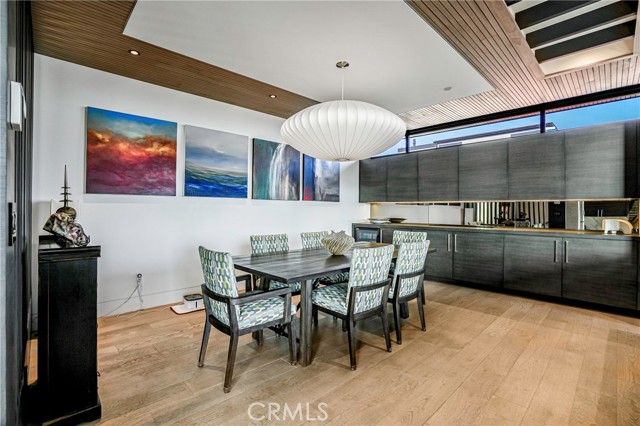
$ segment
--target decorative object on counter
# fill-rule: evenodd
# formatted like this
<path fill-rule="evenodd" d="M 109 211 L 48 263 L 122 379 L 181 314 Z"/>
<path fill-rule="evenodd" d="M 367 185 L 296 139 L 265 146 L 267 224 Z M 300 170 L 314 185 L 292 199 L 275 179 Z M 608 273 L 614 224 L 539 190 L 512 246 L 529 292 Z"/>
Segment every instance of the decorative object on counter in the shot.
<path fill-rule="evenodd" d="M 394 223 L 401 223 L 405 221 L 407 219 L 405 218 L 389 218 L 389 222 Z"/>
<path fill-rule="evenodd" d="M 324 201 L 339 202 L 340 190 L 340 163 L 316 159 L 307 155 L 303 155 L 303 200 L 316 201 Z"/>
<path fill-rule="evenodd" d="M 373 224 L 381 224 L 388 223 L 390 219 L 386 218 L 367 218 L 367 220 Z"/>
<path fill-rule="evenodd" d="M 73 246 L 78 246 L 83 247 L 88 245 L 90 241 L 90 237 L 86 235 L 81 225 L 75 221 L 77 214 L 76 210 L 68 205 L 73 201 L 68 198 L 70 194 L 67 177 L 67 169 L 65 164 L 63 192 L 63 200 L 59 200 L 64 203 L 57 211 L 48 218 L 42 229 L 54 235 L 56 241 L 59 245 L 64 247 Z"/>
<path fill-rule="evenodd" d="M 238 198 L 247 198 L 248 190 L 248 137 L 231 133 L 191 126 L 184 126 L 185 136 L 185 177 L 184 196 Z"/>
<path fill-rule="evenodd" d="M 169 196 L 176 196 L 176 171 L 177 123 L 111 111 L 87 107 L 86 130 L 86 192 L 94 194 L 164 195 Z"/>
<path fill-rule="evenodd" d="M 329 235 L 321 239 L 322 243 L 329 252 L 334 255 L 344 255 L 352 247 L 355 242 L 354 238 L 348 235 L 346 235 L 345 231 L 333 232 Z"/>
<path fill-rule="evenodd" d="M 300 200 L 300 152 L 288 145 L 259 139 L 253 139 L 253 199 L 270 200 Z"/>
<path fill-rule="evenodd" d="M 405 135 L 406 125 L 399 116 L 378 106 L 364 102 L 344 99 L 344 71 L 350 64 L 346 61 L 340 61 L 335 65 L 342 70 L 342 100 L 325 102 L 303 109 L 286 120 L 281 127 L 281 134 L 285 142 L 304 153 L 319 159 L 333 161 L 350 161 L 366 159 L 383 152 L 400 141 Z"/>

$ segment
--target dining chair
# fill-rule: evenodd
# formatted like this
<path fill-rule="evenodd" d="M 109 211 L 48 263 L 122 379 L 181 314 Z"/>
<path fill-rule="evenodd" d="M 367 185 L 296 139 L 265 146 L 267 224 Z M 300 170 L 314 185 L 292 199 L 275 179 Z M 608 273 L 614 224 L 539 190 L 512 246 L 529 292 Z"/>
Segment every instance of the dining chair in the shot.
<path fill-rule="evenodd" d="M 301 233 L 302 249 L 321 249 L 325 247 L 322 242 L 322 238 L 330 235 L 328 231 L 320 231 L 316 232 L 305 232 Z M 349 272 L 345 272 L 319 278 L 318 281 L 320 284 L 329 285 L 348 282 L 349 276 Z"/>
<path fill-rule="evenodd" d="M 392 238 L 392 243 L 397 246 L 403 243 L 420 242 L 427 241 L 428 236 L 427 232 L 404 231 L 398 230 L 394 230 Z M 390 269 L 390 275 L 394 274 L 396 264 L 392 261 Z M 424 291 L 423 293 L 423 303 L 424 301 Z"/>
<path fill-rule="evenodd" d="M 239 336 L 275 326 L 286 326 L 289 338 L 290 361 L 292 365 L 296 365 L 297 351 L 295 314 L 296 308 L 291 302 L 291 290 L 287 288 L 238 294 L 237 285 L 232 257 L 229 253 L 212 251 L 200 246 L 199 251 L 205 283 L 201 285 L 205 305 L 206 317 L 203 335 L 198 362 L 198 367 L 203 367 L 211 326 L 230 336 L 230 340 L 223 389 L 226 394 L 231 390 L 231 386 Z"/>
<path fill-rule="evenodd" d="M 250 239 L 252 254 L 256 255 L 260 255 L 280 253 L 285 253 L 289 251 L 288 236 L 287 234 L 274 234 L 270 235 L 254 235 L 250 236 Z M 273 280 L 264 279 L 264 277 L 258 277 L 256 287 L 267 289 L 290 288 L 293 295 L 300 294 L 302 283 L 298 282 L 288 284 Z"/>
<path fill-rule="evenodd" d="M 400 309 L 400 304 L 409 302 L 410 300 L 417 299 L 418 309 L 422 330 L 426 331 L 424 311 L 424 294 L 423 287 L 426 258 L 430 244 L 429 240 L 422 242 L 415 242 L 401 243 L 399 246 L 395 269 L 389 292 L 388 302 L 392 304 L 397 344 L 402 344 Z"/>
<path fill-rule="evenodd" d="M 362 249 L 354 249 L 352 255 L 349 282 L 318 288 L 312 292 L 312 307 L 314 324 L 317 325 L 319 311 L 341 318 L 347 325 L 351 369 L 356 371 L 356 346 L 355 331 L 356 321 L 375 316 L 381 316 L 383 330 L 387 351 L 391 352 L 391 345 L 388 326 L 387 311 L 388 293 L 391 281 L 388 276 L 390 263 L 393 255 L 394 245 L 386 245 L 381 247 Z"/>

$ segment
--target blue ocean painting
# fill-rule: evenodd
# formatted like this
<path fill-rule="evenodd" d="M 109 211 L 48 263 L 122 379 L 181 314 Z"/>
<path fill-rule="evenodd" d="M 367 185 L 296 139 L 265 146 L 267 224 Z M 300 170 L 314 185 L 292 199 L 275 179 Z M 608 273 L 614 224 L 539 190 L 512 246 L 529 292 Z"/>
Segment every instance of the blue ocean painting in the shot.
<path fill-rule="evenodd" d="M 186 147 L 185 160 L 185 196 L 238 198 L 246 198 L 248 194 L 248 137 L 230 133 L 192 126 L 185 126 L 185 143 Z"/>
<path fill-rule="evenodd" d="M 270 200 L 300 200 L 300 152 L 288 145 L 259 139 L 253 139 L 253 199 Z"/>
<path fill-rule="evenodd" d="M 340 163 L 316 159 L 310 156 L 304 155 L 303 166 L 303 199 L 313 201 L 324 201 L 339 202 L 340 186 Z"/>

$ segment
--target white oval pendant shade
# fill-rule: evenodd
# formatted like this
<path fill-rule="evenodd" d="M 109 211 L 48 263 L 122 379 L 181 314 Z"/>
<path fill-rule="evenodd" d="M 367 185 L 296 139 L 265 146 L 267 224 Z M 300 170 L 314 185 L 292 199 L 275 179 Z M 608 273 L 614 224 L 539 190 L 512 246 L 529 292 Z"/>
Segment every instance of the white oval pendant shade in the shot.
<path fill-rule="evenodd" d="M 349 161 L 365 159 L 383 152 L 397 143 L 404 137 L 406 130 L 406 125 L 398 116 L 380 107 L 365 102 L 349 100 L 338 100 L 321 103 L 307 108 L 295 114 L 285 121 L 281 128 L 281 134 L 285 142 L 301 152 L 317 159 L 333 161 Z"/>

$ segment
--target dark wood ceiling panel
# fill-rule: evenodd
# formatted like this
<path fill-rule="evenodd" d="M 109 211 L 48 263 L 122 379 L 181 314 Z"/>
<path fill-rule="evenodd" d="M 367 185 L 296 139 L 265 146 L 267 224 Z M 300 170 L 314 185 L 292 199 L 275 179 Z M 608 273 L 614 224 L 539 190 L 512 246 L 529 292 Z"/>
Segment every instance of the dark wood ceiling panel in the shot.
<path fill-rule="evenodd" d="M 524 29 L 537 24 L 583 7 L 599 0 L 549 0 L 534 6 L 523 10 L 515 14 L 515 19 L 519 27 Z"/>
<path fill-rule="evenodd" d="M 591 48 L 616 41 L 628 37 L 632 37 L 635 31 L 636 21 L 634 20 L 613 26 L 585 35 L 570 39 L 566 41 L 550 45 L 546 47 L 535 50 L 535 57 L 540 63 Z"/>
<path fill-rule="evenodd" d="M 526 37 L 527 42 L 532 49 L 542 45 L 560 40 L 567 37 L 607 24 L 630 15 L 636 15 L 638 7 L 638 1 L 619 1 L 597 9 L 563 21 L 559 23 L 545 27 L 541 29 L 527 34 Z"/>
<path fill-rule="evenodd" d="M 168 50 L 122 34 L 129 16 L 136 1 L 35 1 L 32 6 L 35 51 L 40 54 L 158 85 L 273 115 L 286 118 L 300 110 L 316 103 L 316 101 L 282 89 Z M 141 56 L 133 56 L 128 53 L 129 49 L 141 51 Z M 270 99 L 268 94 L 277 94 L 277 99 Z"/>

